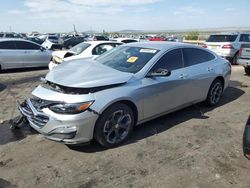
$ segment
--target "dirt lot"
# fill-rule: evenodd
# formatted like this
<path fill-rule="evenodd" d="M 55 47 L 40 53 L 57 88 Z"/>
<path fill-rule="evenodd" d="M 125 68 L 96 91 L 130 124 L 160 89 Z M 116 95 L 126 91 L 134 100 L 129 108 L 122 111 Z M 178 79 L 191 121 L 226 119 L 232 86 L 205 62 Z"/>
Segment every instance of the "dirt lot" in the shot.
<path fill-rule="evenodd" d="M 242 156 L 242 137 L 243 129 L 250 111 L 250 77 L 245 75 L 242 67 L 234 66 L 230 86 L 225 93 L 219 107 L 212 109 L 200 104 L 182 110 L 154 120 L 137 127 L 131 139 L 122 146 L 112 149 L 104 150 L 95 143 L 80 147 L 70 148 L 62 144 L 47 140 L 33 131 L 27 126 L 18 131 L 11 132 L 8 121 L 19 114 L 15 106 L 15 101 L 25 99 L 39 82 L 39 78 L 47 73 L 47 70 L 37 70 L 6 72 L 0 74 L 0 187 L 79 187 L 83 188 L 88 187 L 164 187 L 211 188 L 250 187 L 250 162 Z"/>

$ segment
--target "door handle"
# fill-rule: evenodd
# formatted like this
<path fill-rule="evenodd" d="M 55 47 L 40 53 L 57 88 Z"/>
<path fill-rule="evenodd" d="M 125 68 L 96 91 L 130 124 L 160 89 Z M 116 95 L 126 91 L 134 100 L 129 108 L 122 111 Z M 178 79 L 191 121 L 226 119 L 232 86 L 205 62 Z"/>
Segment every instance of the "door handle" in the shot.
<path fill-rule="evenodd" d="M 182 74 L 178 77 L 181 79 L 184 79 L 188 77 L 188 75 L 186 74 Z"/>
<path fill-rule="evenodd" d="M 209 72 L 213 71 L 214 69 L 212 67 L 208 67 L 207 70 Z"/>

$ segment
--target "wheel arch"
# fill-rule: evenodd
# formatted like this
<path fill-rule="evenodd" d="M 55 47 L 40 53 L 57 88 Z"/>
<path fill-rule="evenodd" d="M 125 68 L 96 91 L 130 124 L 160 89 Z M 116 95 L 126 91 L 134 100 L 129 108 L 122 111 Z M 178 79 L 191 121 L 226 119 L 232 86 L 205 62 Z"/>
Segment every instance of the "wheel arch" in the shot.
<path fill-rule="evenodd" d="M 131 109 L 133 112 L 135 120 L 135 126 L 138 120 L 138 116 L 139 114 L 137 105 L 132 100 L 125 98 L 124 99 L 122 98 L 114 101 L 113 101 L 107 105 L 105 106 L 98 112 L 100 115 L 106 110 L 113 105 L 117 104 L 118 103 L 122 103 L 126 105 L 131 108 Z"/>
<path fill-rule="evenodd" d="M 212 83 L 216 80 L 218 80 L 222 81 L 223 85 L 223 91 L 225 88 L 224 89 L 225 85 L 225 80 L 223 76 L 217 76 L 213 81 Z M 211 84 L 211 85 L 212 85 L 213 84 Z"/>

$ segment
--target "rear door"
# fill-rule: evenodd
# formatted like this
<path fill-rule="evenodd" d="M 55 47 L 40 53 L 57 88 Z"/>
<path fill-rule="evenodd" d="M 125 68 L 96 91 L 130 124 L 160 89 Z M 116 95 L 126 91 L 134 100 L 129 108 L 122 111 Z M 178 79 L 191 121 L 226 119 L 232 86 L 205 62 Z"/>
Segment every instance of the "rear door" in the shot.
<path fill-rule="evenodd" d="M 196 48 L 183 48 L 182 50 L 183 54 L 185 70 L 186 70 L 190 85 L 189 86 L 188 92 L 186 93 L 189 100 L 189 102 L 194 102 L 202 100 L 206 98 L 208 90 L 212 82 L 215 78 L 216 76 L 214 68 L 215 66 L 216 60 L 215 62 L 216 57 L 211 53 L 205 50 Z"/>
<path fill-rule="evenodd" d="M 23 68 L 22 59 L 23 53 L 16 49 L 15 41 L 11 41 L 13 40 L 9 41 L 6 41 L 0 42 L 0 62 L 2 69 Z"/>
<path fill-rule="evenodd" d="M 32 67 L 43 66 L 47 66 L 49 62 L 50 58 L 46 50 L 41 50 L 41 47 L 38 45 L 31 42 L 25 41 L 16 41 L 16 45 L 18 50 L 24 54 L 22 58 L 24 68 L 25 67 Z"/>

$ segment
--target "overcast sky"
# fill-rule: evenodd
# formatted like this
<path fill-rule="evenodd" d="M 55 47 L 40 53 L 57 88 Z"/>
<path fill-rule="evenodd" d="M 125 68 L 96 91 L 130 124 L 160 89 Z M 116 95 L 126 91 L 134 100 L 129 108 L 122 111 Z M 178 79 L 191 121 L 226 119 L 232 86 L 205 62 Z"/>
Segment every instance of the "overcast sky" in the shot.
<path fill-rule="evenodd" d="M 48 32 L 68 32 L 73 30 L 73 24 L 75 24 L 78 31 L 84 31 L 89 30 L 102 31 L 103 29 L 107 31 L 117 31 L 125 29 L 144 30 L 164 30 L 187 29 L 209 28 L 222 27 L 249 27 L 250 10 L 249 12 L 250 2 L 249 0 L 162 0 L 9 0 L 7 1 L 1 1 L 0 12 L 0 31 L 8 31 L 10 30 L 18 32 L 29 32 L 33 31 Z"/>

